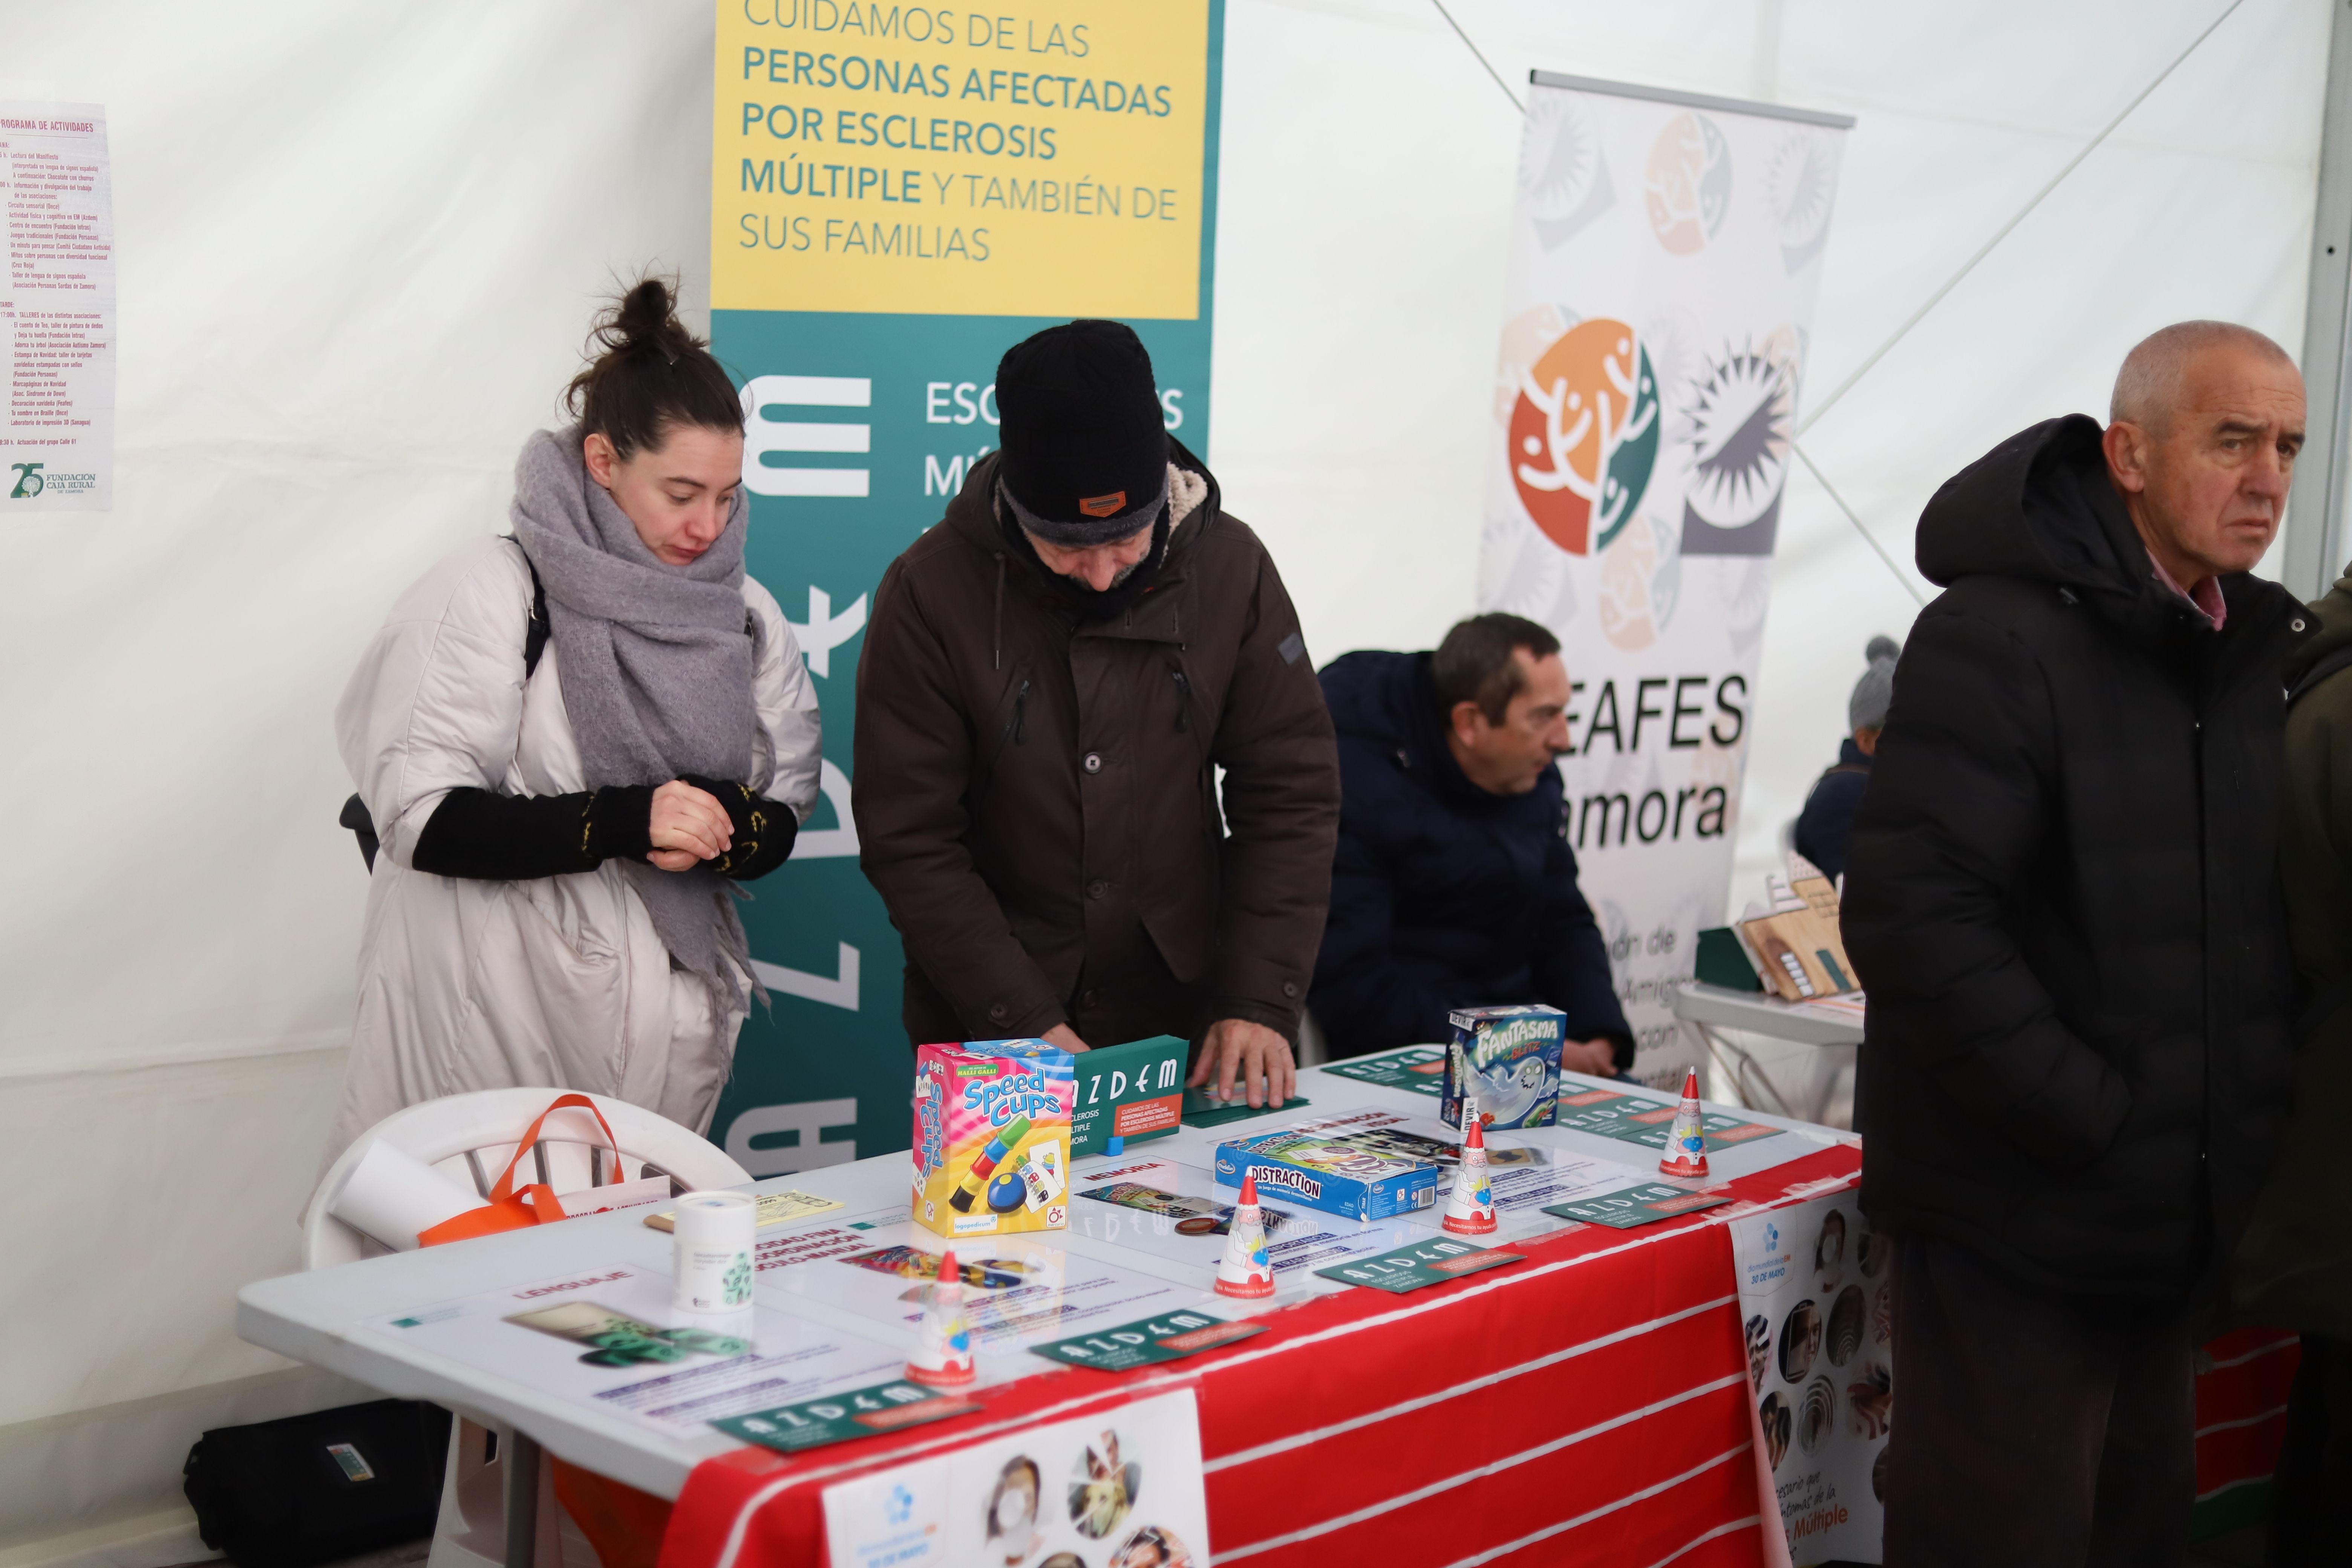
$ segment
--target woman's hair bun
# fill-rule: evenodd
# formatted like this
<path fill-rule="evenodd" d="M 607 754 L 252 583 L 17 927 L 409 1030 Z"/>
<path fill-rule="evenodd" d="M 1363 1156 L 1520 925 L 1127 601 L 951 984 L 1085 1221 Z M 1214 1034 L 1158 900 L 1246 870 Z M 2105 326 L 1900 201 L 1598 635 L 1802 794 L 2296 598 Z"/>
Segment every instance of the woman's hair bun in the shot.
<path fill-rule="evenodd" d="M 593 339 L 607 351 L 649 350 L 661 353 L 666 361 L 675 359 L 682 350 L 702 346 L 676 317 L 674 297 L 668 285 L 661 279 L 647 277 L 626 290 L 598 324 Z"/>
<path fill-rule="evenodd" d="M 588 342 L 589 364 L 569 384 L 563 402 L 567 409 L 579 416 L 583 433 L 604 434 L 624 460 L 641 449 L 659 449 L 674 427 L 683 425 L 740 433 L 743 414 L 734 384 L 676 313 L 676 291 L 672 282 L 649 274 L 626 289 L 595 317 Z"/>

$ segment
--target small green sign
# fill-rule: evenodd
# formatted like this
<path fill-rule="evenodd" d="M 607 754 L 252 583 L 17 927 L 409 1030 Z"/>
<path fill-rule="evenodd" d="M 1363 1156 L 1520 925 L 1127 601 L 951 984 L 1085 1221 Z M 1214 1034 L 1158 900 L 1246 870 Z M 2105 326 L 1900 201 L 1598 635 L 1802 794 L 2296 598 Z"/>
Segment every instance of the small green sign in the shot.
<path fill-rule="evenodd" d="M 1075 1098 L 1071 1124 L 1071 1155 L 1074 1159 L 1101 1152 L 1114 1134 L 1132 1142 L 1174 1132 L 1179 1125 L 1178 1105 L 1189 1047 L 1184 1038 L 1164 1035 L 1082 1052 L 1075 1057 Z"/>
<path fill-rule="evenodd" d="M 1318 1275 L 1348 1284 L 1402 1293 L 1445 1282 L 1469 1273 L 1523 1259 L 1524 1255 L 1503 1252 L 1450 1237 L 1442 1237 L 1316 1270 Z"/>
<path fill-rule="evenodd" d="M 1541 1212 L 1563 1218 L 1621 1229 L 1629 1229 L 1731 1202 L 1729 1196 L 1691 1192 L 1661 1183 L 1647 1183 L 1590 1197 L 1543 1207 Z"/>
<path fill-rule="evenodd" d="M 943 1394 L 908 1381 L 897 1381 L 827 1397 L 715 1420 L 709 1424 L 741 1440 L 786 1454 L 849 1439 L 883 1435 L 908 1426 L 975 1412 L 982 1407 L 956 1394 Z"/>
<path fill-rule="evenodd" d="M 1677 1104 L 1606 1090 L 1593 1090 L 1573 1094 L 1562 1092 L 1558 1100 L 1555 1125 L 1562 1130 L 1585 1132 L 1663 1151 L 1668 1146 Z M 1783 1130 L 1749 1122 L 1721 1113 L 1702 1112 L 1702 1129 L 1708 1152 L 1779 1134 Z"/>
<path fill-rule="evenodd" d="M 1183 1310 L 1133 1322 L 1085 1336 L 1031 1347 L 1034 1353 L 1069 1364 L 1115 1372 L 1175 1360 L 1222 1347 L 1264 1331 L 1266 1325 L 1253 1321 L 1224 1321 L 1201 1311 Z"/>
<path fill-rule="evenodd" d="M 1427 1095 L 1433 1098 L 1442 1097 L 1445 1054 L 1443 1047 L 1420 1046 L 1388 1053 L 1324 1064 L 1322 1070 L 1381 1086 Z"/>
<path fill-rule="evenodd" d="M 1244 1097 L 1228 1100 L 1216 1099 L 1207 1088 L 1186 1089 L 1182 1100 L 1181 1119 L 1185 1125 L 1196 1128 L 1212 1128 L 1233 1122 L 1275 1114 L 1286 1114 L 1307 1106 L 1309 1102 L 1305 1097 L 1295 1094 L 1278 1106 L 1270 1102 L 1254 1109 Z"/>

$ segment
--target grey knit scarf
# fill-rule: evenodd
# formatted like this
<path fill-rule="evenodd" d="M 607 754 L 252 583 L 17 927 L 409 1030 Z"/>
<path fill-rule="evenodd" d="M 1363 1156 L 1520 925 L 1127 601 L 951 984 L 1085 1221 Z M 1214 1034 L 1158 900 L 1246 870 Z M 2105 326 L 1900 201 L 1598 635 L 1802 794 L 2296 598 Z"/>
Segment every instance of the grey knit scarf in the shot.
<path fill-rule="evenodd" d="M 626 514 L 586 472 L 580 428 L 530 436 L 517 464 L 512 531 L 545 590 L 564 702 L 590 788 L 665 784 L 688 773 L 732 782 L 749 778 L 757 724 L 751 689 L 756 655 L 742 594 L 748 503 L 739 489 L 726 528 L 711 548 L 688 566 L 667 566 L 645 545 Z M 741 1002 L 749 950 L 727 880 L 704 866 L 672 873 L 635 858 L 622 865 L 675 962 L 709 981 L 719 1017 Z"/>

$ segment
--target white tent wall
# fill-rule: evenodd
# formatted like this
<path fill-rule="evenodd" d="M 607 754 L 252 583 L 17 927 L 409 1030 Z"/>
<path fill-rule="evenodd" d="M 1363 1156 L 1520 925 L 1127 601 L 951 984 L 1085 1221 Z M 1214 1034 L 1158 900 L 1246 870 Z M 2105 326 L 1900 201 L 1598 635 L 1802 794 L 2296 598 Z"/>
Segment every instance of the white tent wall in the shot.
<path fill-rule="evenodd" d="M 344 676 L 394 593 L 441 552 L 502 523 L 512 456 L 569 374 L 593 296 L 647 262 L 681 270 L 695 301 L 706 279 L 710 21 L 707 0 L 408 5 L 0 2 L 8 91 L 102 101 L 112 136 L 121 315 L 117 502 L 111 513 L 48 515 L 0 532 L 0 775 L 16 827 L 0 844 L 0 1144 L 30 1179 L 0 1223 L 0 1568 L 76 1557 L 136 1565 L 196 1555 L 174 1507 L 179 1457 L 202 1427 L 360 1395 L 241 1344 L 230 1327 L 235 1286 L 297 1265 L 294 1228 L 340 1074 L 365 879 L 333 810 L 348 790 L 329 722 Z M 1213 456 L 1234 507 L 1270 540 L 1320 661 L 1353 647 L 1426 647 L 1471 605 L 1517 114 L 1427 0 L 1229 0 Z M 2298 345 L 2330 9 L 2326 0 L 2250 0 L 1808 438 L 1807 447 L 1899 561 L 1920 503 L 1951 470 L 2031 419 L 2102 406 L 2115 362 L 2147 329 L 2188 314 L 2231 317 Z M 2219 13 L 2224 0 L 2000 0 L 1942 11 L 1838 0 L 1451 0 L 1455 16 L 1516 92 L 1533 66 L 1854 113 L 1806 390 L 1831 388 Z M 1834 748 L 1864 638 L 1906 626 L 1914 601 L 1801 471 L 1788 499 L 1742 825 L 1743 867 L 1755 867 Z"/>

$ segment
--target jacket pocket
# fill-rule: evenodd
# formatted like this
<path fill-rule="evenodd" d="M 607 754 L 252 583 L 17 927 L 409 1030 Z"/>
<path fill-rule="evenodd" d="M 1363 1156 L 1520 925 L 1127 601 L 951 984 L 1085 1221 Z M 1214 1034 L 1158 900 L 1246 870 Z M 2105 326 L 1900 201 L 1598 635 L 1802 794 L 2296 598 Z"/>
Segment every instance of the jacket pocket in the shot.
<path fill-rule="evenodd" d="M 1029 711 L 1034 694 L 1030 666 L 1016 667 L 999 700 L 989 729 L 980 738 L 983 751 L 971 794 L 969 816 L 977 822 L 1000 767 L 1005 763 L 1008 748 L 1028 744 Z"/>

